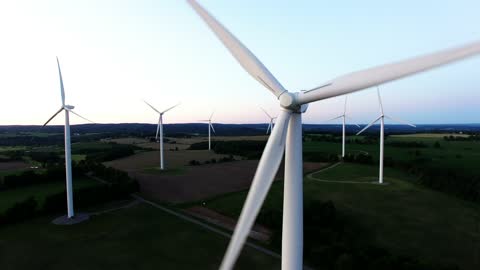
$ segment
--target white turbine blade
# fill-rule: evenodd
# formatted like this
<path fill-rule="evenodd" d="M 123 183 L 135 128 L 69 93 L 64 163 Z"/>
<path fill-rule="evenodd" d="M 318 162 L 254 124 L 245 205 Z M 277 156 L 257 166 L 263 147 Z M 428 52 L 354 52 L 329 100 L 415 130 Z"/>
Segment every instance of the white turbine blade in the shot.
<path fill-rule="evenodd" d="M 394 118 L 390 116 L 385 115 L 385 117 L 395 122 L 407 125 L 413 127 L 417 128 L 416 127 L 416 125 L 410 123 L 404 120 L 398 118 Z"/>
<path fill-rule="evenodd" d="M 65 95 L 63 81 L 62 75 L 61 71 L 58 57 L 56 57 L 58 69 L 60 82 L 61 94 L 62 106 L 65 106 Z"/>
<path fill-rule="evenodd" d="M 158 139 L 160 128 L 161 121 L 161 117 L 160 116 L 158 122 L 157 126 L 156 137 L 154 138 Z"/>
<path fill-rule="evenodd" d="M 377 122 L 382 116 L 380 116 L 377 118 L 364 128 L 355 135 L 360 135 L 362 133 L 367 129 Z"/>
<path fill-rule="evenodd" d="M 277 172 L 284 155 L 286 133 L 291 114 L 286 111 L 282 111 L 276 125 L 273 129 L 272 133 L 268 140 L 261 158 L 258 165 L 253 181 L 238 221 L 233 235 L 230 242 L 226 253 L 223 259 L 220 269 L 224 270 L 228 270 L 232 269 L 239 255 L 265 199 Z"/>
<path fill-rule="evenodd" d="M 72 110 L 67 110 L 70 112 L 83 119 L 87 121 L 95 124 L 96 123 L 80 115 Z"/>
<path fill-rule="evenodd" d="M 379 103 L 381 110 L 382 115 L 384 114 L 383 105 L 381 98 L 380 93 L 379 87 L 377 85 L 377 94 Z"/>
<path fill-rule="evenodd" d="M 198 14 L 207 24 L 210 28 L 217 36 L 245 70 L 253 77 L 273 93 L 275 96 L 279 97 L 282 93 L 286 91 L 284 88 L 270 72 L 256 57 L 251 51 L 250 51 L 219 22 L 212 16 L 200 5 L 195 0 L 186 0 Z"/>
<path fill-rule="evenodd" d="M 212 111 L 211 115 L 210 116 L 208 121 L 212 121 L 211 120 L 213 116 L 215 111 Z"/>
<path fill-rule="evenodd" d="M 209 123 L 209 125 L 213 132 L 216 134 L 215 130 L 212 124 L 213 123 Z"/>
<path fill-rule="evenodd" d="M 62 106 L 52 117 L 47 120 L 43 126 L 45 126 L 60 113 L 64 108 Z"/>
<path fill-rule="evenodd" d="M 273 118 L 265 111 L 267 110 L 264 110 L 264 109 L 260 107 L 260 108 L 267 116 L 268 117 L 271 119 Z"/>
<path fill-rule="evenodd" d="M 344 116 L 342 115 L 335 117 L 330 119 L 325 122 L 327 122 L 342 118 Z"/>
<path fill-rule="evenodd" d="M 353 92 L 398 79 L 456 61 L 473 56 L 480 53 L 480 42 L 477 42 L 459 47 L 438 52 L 394 63 L 376 67 L 348 74 L 337 78 L 321 86 L 311 90 L 300 93 L 297 98 L 298 104 L 304 104 L 345 94 Z"/>
<path fill-rule="evenodd" d="M 172 109 L 180 105 L 182 103 L 177 103 L 177 104 L 163 111 L 162 114 L 163 114 Z"/>
<path fill-rule="evenodd" d="M 145 103 L 155 111 L 160 114 L 162 113 L 159 111 L 150 104 L 144 100 L 144 104 Z"/>
<path fill-rule="evenodd" d="M 268 127 L 266 133 L 267 134 L 268 134 L 272 126 L 272 122 L 271 121 L 268 125 Z"/>
<path fill-rule="evenodd" d="M 346 115 L 345 116 L 346 118 L 350 120 L 354 120 L 352 118 Z M 352 124 L 356 125 L 359 129 L 360 127 L 358 124 L 354 123 Z"/>

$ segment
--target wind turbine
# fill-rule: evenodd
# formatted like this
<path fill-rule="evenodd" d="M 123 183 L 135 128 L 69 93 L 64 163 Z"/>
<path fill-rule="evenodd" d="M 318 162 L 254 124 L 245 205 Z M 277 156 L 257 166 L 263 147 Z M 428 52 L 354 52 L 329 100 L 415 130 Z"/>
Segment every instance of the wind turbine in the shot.
<path fill-rule="evenodd" d="M 270 120 L 266 133 L 267 134 L 268 134 L 270 130 L 271 133 L 271 129 L 272 131 L 274 124 L 274 120 L 278 117 L 273 117 L 269 114 L 262 108 L 261 109 L 267 116 Z"/>
<path fill-rule="evenodd" d="M 238 257 L 273 181 L 285 153 L 284 201 L 283 206 L 282 249 L 282 269 L 302 269 L 303 265 L 303 197 L 302 182 L 303 178 L 302 159 L 302 123 L 301 114 L 306 111 L 308 103 L 342 95 L 364 89 L 423 71 L 480 53 L 480 42 L 473 43 L 465 46 L 407 60 L 351 73 L 328 82 L 308 91 L 294 92 L 287 91 L 269 71 L 245 46 L 194 0 L 186 0 L 223 43 L 244 69 L 277 97 L 282 109 L 271 135 L 268 140 L 261 158 L 233 235 L 221 265 L 220 269 L 232 269 Z"/>
<path fill-rule="evenodd" d="M 383 106 L 378 85 L 377 88 L 377 94 L 381 112 L 380 116 L 373 121 L 368 125 L 356 134 L 357 135 L 361 134 L 362 133 L 374 124 L 380 120 L 380 146 L 379 167 L 379 183 L 382 184 L 383 182 L 383 172 L 384 150 L 384 118 L 387 118 L 398 123 L 404 124 L 412 127 L 416 127 L 416 126 L 405 121 L 397 118 L 394 118 L 390 116 L 384 114 Z"/>
<path fill-rule="evenodd" d="M 144 101 L 144 102 L 156 112 L 159 114 L 159 118 L 157 128 L 156 137 L 157 141 L 160 133 L 160 138 L 159 142 L 160 148 L 159 146 L 160 152 L 160 170 L 164 170 L 163 143 L 163 114 L 181 104 L 179 103 L 161 112 L 159 111 L 150 104 L 148 102 Z"/>
<path fill-rule="evenodd" d="M 65 149 L 65 156 L 66 178 L 67 207 L 67 217 L 70 219 L 74 217 L 73 193 L 72 178 L 71 155 L 71 148 L 69 114 L 70 112 L 85 120 L 93 123 L 93 122 L 73 111 L 74 106 L 65 104 L 65 95 L 63 81 L 59 61 L 57 56 L 57 63 L 59 75 L 60 83 L 61 97 L 62 107 L 42 126 L 45 126 L 61 112 L 65 110 L 65 123 L 64 127 Z"/>
<path fill-rule="evenodd" d="M 335 117 L 329 120 L 330 121 L 331 121 L 342 118 L 342 158 L 346 157 L 345 156 L 345 150 L 346 132 L 346 118 L 351 118 L 346 115 L 347 101 L 348 96 L 345 96 L 344 111 L 342 115 Z M 356 124 L 355 125 L 360 128 L 360 126 Z"/>
<path fill-rule="evenodd" d="M 215 133 L 216 133 L 211 121 L 211 120 L 213 116 L 214 112 L 212 112 L 209 118 L 210 119 L 204 120 L 198 120 L 204 122 L 208 122 L 208 150 L 211 150 L 211 130 Z"/>

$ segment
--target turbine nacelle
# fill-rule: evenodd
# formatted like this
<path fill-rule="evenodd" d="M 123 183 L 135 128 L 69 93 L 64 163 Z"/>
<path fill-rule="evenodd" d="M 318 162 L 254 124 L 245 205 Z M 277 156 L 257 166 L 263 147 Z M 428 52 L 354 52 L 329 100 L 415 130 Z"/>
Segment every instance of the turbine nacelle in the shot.
<path fill-rule="evenodd" d="M 287 91 L 285 91 L 279 96 L 280 106 L 285 109 L 296 113 L 305 113 L 308 108 L 308 104 L 300 104 L 297 100 L 297 96 L 302 93 L 291 93 Z"/>
<path fill-rule="evenodd" d="M 72 105 L 65 105 L 64 108 L 66 110 L 73 110 L 75 107 Z"/>

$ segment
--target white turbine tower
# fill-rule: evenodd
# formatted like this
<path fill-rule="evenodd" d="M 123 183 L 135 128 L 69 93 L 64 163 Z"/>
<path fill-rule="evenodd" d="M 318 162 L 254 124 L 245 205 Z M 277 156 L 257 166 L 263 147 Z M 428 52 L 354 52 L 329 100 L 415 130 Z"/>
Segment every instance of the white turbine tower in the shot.
<path fill-rule="evenodd" d="M 347 101 L 348 96 L 345 96 L 344 110 L 342 115 L 335 117 L 329 120 L 330 121 L 331 121 L 342 118 L 342 158 L 346 157 L 345 156 L 345 151 L 346 133 L 346 119 L 349 118 L 350 120 L 350 117 L 346 115 Z M 356 124 L 355 125 L 360 128 L 360 126 Z"/>
<path fill-rule="evenodd" d="M 284 201 L 283 206 L 282 249 L 282 269 L 302 269 L 303 265 L 303 197 L 302 182 L 303 178 L 302 159 L 302 125 L 301 114 L 306 111 L 308 103 L 346 94 L 398 79 L 480 53 L 480 42 L 404 61 L 368 69 L 339 77 L 316 88 L 307 91 L 295 92 L 288 92 L 269 71 L 245 46 L 194 0 L 186 0 L 218 37 L 246 71 L 276 96 L 282 109 L 271 135 L 268 140 L 261 158 L 233 235 L 220 268 L 225 269 L 232 269 L 238 257 L 273 181 L 285 153 Z"/>
<path fill-rule="evenodd" d="M 207 122 L 208 124 L 208 150 L 211 150 L 211 132 L 212 130 L 215 134 L 216 133 L 211 121 L 211 120 L 213 116 L 214 112 L 212 112 L 209 118 L 210 119 L 204 120 L 200 120 L 198 121 Z"/>
<path fill-rule="evenodd" d="M 65 95 L 63 81 L 59 61 L 57 56 L 57 63 L 59 75 L 60 83 L 61 97 L 62 107 L 42 126 L 45 126 L 62 111 L 65 111 L 65 124 L 64 128 L 65 148 L 65 156 L 66 178 L 67 207 L 67 217 L 70 219 L 74 217 L 75 215 L 74 211 L 73 198 L 72 173 L 71 160 L 71 150 L 70 131 L 69 114 L 70 112 L 85 120 L 93 123 L 93 122 L 73 111 L 74 106 L 65 104 Z"/>
<path fill-rule="evenodd" d="M 273 117 L 269 114 L 262 108 L 261 108 L 262 110 L 267 116 L 270 120 L 266 133 L 267 134 L 268 134 L 270 130 L 271 133 L 271 129 L 272 131 L 274 124 L 274 120 L 278 117 Z"/>
<path fill-rule="evenodd" d="M 383 172 L 384 150 L 384 118 L 387 118 L 393 121 L 410 126 L 415 127 L 417 127 L 416 126 L 405 121 L 400 119 L 391 117 L 384 114 L 383 106 L 379 90 L 377 86 L 377 92 L 379 104 L 381 112 L 380 116 L 373 121 L 368 125 L 356 134 L 358 135 L 362 133 L 378 121 L 380 120 L 380 145 L 379 166 L 379 183 L 382 184 L 383 182 Z"/>
<path fill-rule="evenodd" d="M 159 114 L 159 118 L 157 128 L 156 137 L 157 141 L 159 139 L 160 162 L 160 169 L 164 171 L 164 160 L 163 141 L 163 114 L 181 104 L 179 103 L 161 112 L 159 111 L 150 104 L 148 102 L 144 101 L 144 102 L 156 112 Z M 160 140 L 159 137 L 159 133 L 160 135 Z"/>

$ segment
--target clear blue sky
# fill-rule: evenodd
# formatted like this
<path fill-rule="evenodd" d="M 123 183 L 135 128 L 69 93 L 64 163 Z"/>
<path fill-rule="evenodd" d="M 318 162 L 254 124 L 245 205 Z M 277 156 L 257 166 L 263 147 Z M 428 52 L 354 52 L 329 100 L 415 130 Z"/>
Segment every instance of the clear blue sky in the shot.
<path fill-rule="evenodd" d="M 77 106 L 76 111 L 100 123 L 155 122 L 156 116 L 141 100 L 146 100 L 162 109 L 181 101 L 183 105 L 165 116 L 167 123 L 193 122 L 207 117 L 215 109 L 214 121 L 225 123 L 255 123 L 268 121 L 257 107 L 262 106 L 273 114 L 278 113 L 278 104 L 273 96 L 245 72 L 187 4 L 182 0 L 80 1 L 30 1 L 0 1 L 0 124 L 42 124 L 61 106 L 55 57 L 60 57 L 68 103 Z M 312 88 L 339 75 L 353 71 L 430 52 L 480 39 L 480 0 L 439 1 L 310 1 L 250 0 L 238 1 L 198 0 L 257 55 L 287 89 L 294 91 Z M 416 123 L 480 123 L 480 57 L 384 85 L 382 89 L 386 113 Z M 379 113 L 373 88 L 350 95 L 349 113 L 357 123 L 367 123 Z M 304 123 L 318 123 L 341 113 L 343 97 L 313 103 L 304 117 Z M 72 118 L 72 123 L 84 123 L 82 119 Z M 60 124 L 64 120 L 60 117 L 53 123 Z"/>

